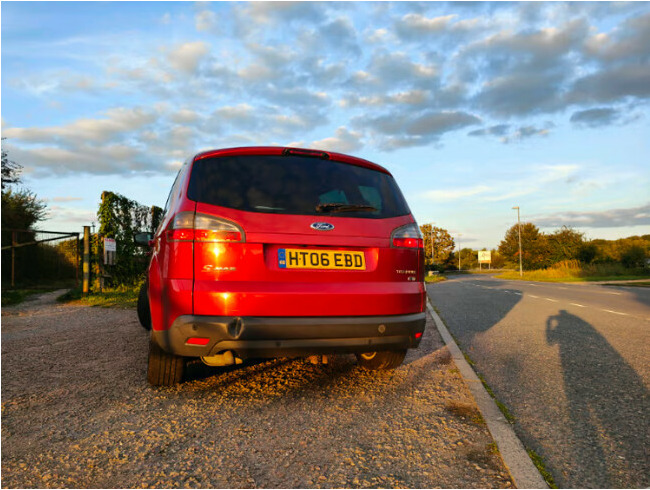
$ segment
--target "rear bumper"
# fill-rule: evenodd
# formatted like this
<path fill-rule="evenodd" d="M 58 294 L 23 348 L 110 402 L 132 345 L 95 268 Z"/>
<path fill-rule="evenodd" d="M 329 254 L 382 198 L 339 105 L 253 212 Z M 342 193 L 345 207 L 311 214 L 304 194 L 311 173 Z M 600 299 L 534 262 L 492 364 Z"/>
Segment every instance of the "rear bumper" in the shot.
<path fill-rule="evenodd" d="M 345 317 L 235 317 L 184 315 L 177 318 L 168 330 L 152 330 L 152 338 L 162 349 L 177 355 L 193 357 L 209 356 L 225 351 L 234 351 L 239 358 L 262 357 L 290 357 L 317 354 L 351 353 L 414 348 L 420 344 L 420 338 L 415 339 L 415 334 L 423 332 L 425 327 L 425 312 L 405 315 Z M 186 343 L 191 338 L 208 339 L 206 345 L 195 345 Z"/>

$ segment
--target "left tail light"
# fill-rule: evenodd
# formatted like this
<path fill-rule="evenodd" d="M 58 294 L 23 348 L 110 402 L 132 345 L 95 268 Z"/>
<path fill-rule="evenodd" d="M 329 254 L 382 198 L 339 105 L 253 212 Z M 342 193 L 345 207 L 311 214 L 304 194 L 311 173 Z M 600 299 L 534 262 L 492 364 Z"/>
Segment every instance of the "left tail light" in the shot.
<path fill-rule="evenodd" d="M 396 228 L 391 234 L 391 243 L 392 247 L 403 248 L 407 248 L 424 249 L 424 244 L 423 237 L 419 228 L 416 223 L 412 223 Z"/>
<path fill-rule="evenodd" d="M 225 219 L 199 213 L 187 212 L 180 212 L 174 218 L 167 230 L 167 237 L 168 241 L 222 242 L 237 243 L 245 242 L 245 235 L 244 231 L 240 226 L 233 222 Z"/>

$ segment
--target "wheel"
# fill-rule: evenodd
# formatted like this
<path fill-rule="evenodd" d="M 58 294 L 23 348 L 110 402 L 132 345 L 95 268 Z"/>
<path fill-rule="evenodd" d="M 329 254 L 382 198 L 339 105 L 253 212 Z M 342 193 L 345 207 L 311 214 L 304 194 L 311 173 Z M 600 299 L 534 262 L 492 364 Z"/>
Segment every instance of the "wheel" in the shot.
<path fill-rule="evenodd" d="M 152 327 L 151 322 L 151 315 L 148 298 L 148 284 L 145 282 L 142 286 L 139 293 L 137 304 L 137 313 L 139 321 L 143 328 L 150 331 Z"/>
<path fill-rule="evenodd" d="M 147 378 L 149 383 L 154 386 L 170 386 L 181 382 L 185 363 L 185 358 L 168 353 L 162 349 L 154 342 L 150 340 L 149 348 L 148 367 L 148 371 Z"/>
<path fill-rule="evenodd" d="M 406 350 L 398 350 L 396 351 L 380 351 L 356 354 L 359 366 L 369 370 L 394 369 L 400 366 L 406 355 Z"/>

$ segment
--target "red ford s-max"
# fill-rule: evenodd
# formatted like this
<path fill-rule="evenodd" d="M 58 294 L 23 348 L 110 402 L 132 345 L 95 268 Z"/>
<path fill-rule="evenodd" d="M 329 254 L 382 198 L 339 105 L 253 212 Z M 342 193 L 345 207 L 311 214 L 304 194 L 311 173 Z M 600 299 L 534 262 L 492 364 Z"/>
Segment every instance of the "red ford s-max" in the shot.
<path fill-rule="evenodd" d="M 354 353 L 360 365 L 371 370 L 399 367 L 408 349 L 418 347 L 425 325 L 424 251 L 421 233 L 392 175 L 384 168 L 365 160 L 333 152 L 283 147 L 248 147 L 215 150 L 197 154 L 183 165 L 170 192 L 161 224 L 154 236 L 139 236 L 139 243 L 148 242 L 153 248 L 146 282 L 139 298 L 138 313 L 144 326 L 151 329 L 148 380 L 152 385 L 170 385 L 181 381 L 187 358 L 201 358 L 207 365 L 220 366 L 241 363 L 245 358 L 284 357 Z"/>

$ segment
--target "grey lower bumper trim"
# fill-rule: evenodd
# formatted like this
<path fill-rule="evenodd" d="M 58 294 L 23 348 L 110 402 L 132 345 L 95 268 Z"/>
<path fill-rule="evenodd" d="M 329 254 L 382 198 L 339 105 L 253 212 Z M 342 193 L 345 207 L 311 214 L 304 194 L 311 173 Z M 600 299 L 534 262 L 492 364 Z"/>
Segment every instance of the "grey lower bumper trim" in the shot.
<path fill-rule="evenodd" d="M 350 353 L 413 348 L 419 345 L 420 340 L 415 338 L 415 334 L 424 331 L 425 312 L 405 315 L 350 317 L 230 317 L 185 315 L 176 319 L 168 331 L 152 331 L 152 337 L 163 349 L 178 355 L 196 357 L 213 355 L 226 350 L 233 350 L 240 358 L 291 356 L 345 352 Z M 188 345 L 187 340 L 193 337 L 209 340 L 205 346 Z"/>

